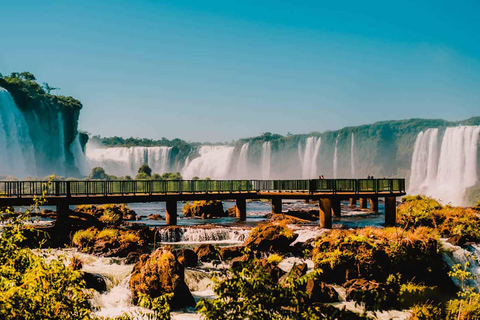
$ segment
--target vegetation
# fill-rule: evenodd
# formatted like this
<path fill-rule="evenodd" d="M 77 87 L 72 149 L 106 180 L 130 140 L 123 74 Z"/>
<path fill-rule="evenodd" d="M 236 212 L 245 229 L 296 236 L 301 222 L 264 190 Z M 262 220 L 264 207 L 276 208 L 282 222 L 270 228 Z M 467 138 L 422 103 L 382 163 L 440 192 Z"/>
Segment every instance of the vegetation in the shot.
<path fill-rule="evenodd" d="M 313 258 L 316 268 L 322 269 L 321 279 L 327 282 L 347 286 L 347 298 L 364 303 L 367 310 L 385 310 L 394 307 L 402 308 L 409 306 L 413 302 L 424 301 L 435 296 L 434 293 L 439 289 L 446 290 L 450 289 L 447 271 L 444 267 L 437 233 L 432 229 L 420 227 L 409 232 L 399 228 L 365 228 L 347 231 L 335 230 L 324 237 L 318 238 L 313 251 Z M 444 288 L 437 288 L 441 283 Z"/>
<path fill-rule="evenodd" d="M 197 305 L 197 311 L 207 319 L 310 319 L 366 319 L 366 317 L 343 309 L 339 309 L 319 303 L 306 303 L 311 298 L 304 288 L 308 280 L 318 277 L 319 270 L 298 278 L 291 277 L 283 284 L 278 283 L 262 265 L 254 261 L 242 269 L 234 269 L 228 272 L 223 280 L 215 280 L 215 291 L 217 298 L 212 300 L 204 299 L 200 300 Z"/>
<path fill-rule="evenodd" d="M 4 226 L 0 235 L 0 319 L 85 319 L 90 317 L 91 309 L 89 301 L 89 292 L 84 290 L 84 284 L 81 273 L 65 266 L 64 260 L 58 258 L 47 261 L 23 245 L 26 238 L 25 234 L 32 229 L 23 223 L 28 219 L 33 208 L 24 213 L 13 217 Z M 36 206 L 41 205 L 41 200 L 36 200 Z"/>
<path fill-rule="evenodd" d="M 402 198 L 402 203 L 398 208 L 398 216 L 399 222 L 403 224 L 406 228 L 414 228 L 422 226 L 430 227 L 436 229 L 442 237 L 447 237 L 457 244 L 463 244 L 467 242 L 480 242 L 480 230 L 478 226 L 480 223 L 480 218 L 475 210 L 470 208 L 466 208 L 446 206 L 442 206 L 435 200 L 421 196 L 412 196 Z"/>
<path fill-rule="evenodd" d="M 93 227 L 87 229 L 78 231 L 73 235 L 72 244 L 77 247 L 83 252 L 88 253 L 98 253 L 100 254 L 109 252 L 116 249 L 126 253 L 134 251 L 137 247 L 145 245 L 143 239 L 134 231 L 120 230 L 111 228 L 107 228 L 100 230 Z"/>
<path fill-rule="evenodd" d="M 91 172 L 89 176 L 87 176 L 91 179 L 96 179 L 103 180 L 107 178 L 107 175 L 105 171 L 102 167 L 94 167 Z"/>

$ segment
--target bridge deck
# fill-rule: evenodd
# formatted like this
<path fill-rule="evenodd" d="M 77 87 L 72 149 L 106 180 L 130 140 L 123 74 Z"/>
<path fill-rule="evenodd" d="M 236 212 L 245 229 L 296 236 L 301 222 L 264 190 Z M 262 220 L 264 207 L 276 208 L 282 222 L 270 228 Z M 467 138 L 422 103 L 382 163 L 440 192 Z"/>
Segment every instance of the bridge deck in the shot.
<path fill-rule="evenodd" d="M 54 181 L 48 184 L 41 181 L 0 181 L 0 206 L 6 206 L 31 205 L 36 197 L 45 196 L 45 205 L 56 205 L 59 217 L 68 212 L 68 205 L 119 203 L 150 202 L 167 202 L 167 224 L 176 224 L 177 209 L 176 201 L 203 200 L 237 200 L 237 216 L 241 221 L 246 219 L 246 199 L 272 199 L 272 213 L 282 213 L 282 199 L 307 199 L 319 201 L 320 213 L 320 224 L 324 227 L 331 227 L 331 214 L 340 215 L 340 200 L 345 199 L 360 199 L 360 207 L 367 208 L 367 198 L 373 211 L 378 211 L 378 198 L 385 197 L 386 219 L 390 225 L 395 222 L 395 197 L 405 195 L 405 179 L 312 179 L 310 180 L 152 180 L 100 181 L 87 180 L 71 181 Z"/>

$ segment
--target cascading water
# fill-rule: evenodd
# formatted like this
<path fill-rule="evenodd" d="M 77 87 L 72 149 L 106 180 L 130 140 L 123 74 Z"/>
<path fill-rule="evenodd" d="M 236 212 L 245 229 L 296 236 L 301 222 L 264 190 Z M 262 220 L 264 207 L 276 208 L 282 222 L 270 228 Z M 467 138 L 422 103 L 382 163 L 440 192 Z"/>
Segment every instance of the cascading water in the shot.
<path fill-rule="evenodd" d="M 271 142 L 264 142 L 262 146 L 262 164 L 261 169 L 262 179 L 266 180 L 270 179 L 271 161 Z"/>
<path fill-rule="evenodd" d="M 335 180 L 338 176 L 338 158 L 337 154 L 338 144 L 338 136 L 335 143 L 334 155 L 333 160 L 333 174 Z"/>
<path fill-rule="evenodd" d="M 251 175 L 249 171 L 248 170 L 248 155 L 249 143 L 246 143 L 242 145 L 239 156 L 237 165 L 237 169 L 236 178 L 239 179 L 248 179 Z"/>
<path fill-rule="evenodd" d="M 321 137 L 317 138 L 318 137 L 310 137 L 306 139 L 305 151 L 304 151 L 302 167 L 302 178 L 305 179 L 316 178 L 318 175 L 317 161 L 321 145 Z"/>
<path fill-rule="evenodd" d="M 226 146 L 202 146 L 199 150 L 199 157 L 192 159 L 188 166 L 185 166 L 182 171 L 182 176 L 186 179 L 190 179 L 196 176 L 203 178 L 208 177 L 212 179 L 227 179 L 231 177 L 230 170 L 234 147 Z"/>
<path fill-rule="evenodd" d="M 351 173 L 351 177 L 354 178 L 355 178 L 355 158 L 354 154 L 355 142 L 355 136 L 353 132 L 352 131 L 351 138 L 351 146 L 350 155 Z"/>
<path fill-rule="evenodd" d="M 217 243 L 221 242 L 228 243 L 243 243 L 246 239 L 250 231 L 249 229 L 236 228 L 232 227 L 223 227 L 201 228 L 184 227 L 180 228 L 170 229 L 162 228 L 158 229 L 156 237 L 157 242 L 168 243 L 179 243 L 177 242 L 186 243 L 211 242 Z"/>
<path fill-rule="evenodd" d="M 169 172 L 170 166 L 170 159 L 171 147 L 133 147 L 99 148 L 91 143 L 87 143 L 86 150 L 86 155 L 87 161 L 90 167 L 103 167 L 108 174 L 119 175 L 130 175 L 135 176 L 137 173 L 140 166 L 147 163 L 154 173 L 162 174 L 162 173 Z"/>
<path fill-rule="evenodd" d="M 74 157 L 74 162 L 80 173 L 80 174 L 84 175 L 88 175 L 90 170 L 84 153 L 81 146 L 79 135 L 78 134 L 76 138 L 70 147 L 70 150 Z"/>
<path fill-rule="evenodd" d="M 465 189 L 475 184 L 478 179 L 477 167 L 478 163 L 477 155 L 480 130 L 480 126 L 461 126 L 446 128 L 439 150 L 439 129 L 430 129 L 420 132 L 416 140 L 412 161 L 410 183 L 408 193 L 413 194 L 422 194 L 433 197 L 440 200 L 445 203 L 451 203 L 454 205 L 465 205 L 464 197 Z"/>
<path fill-rule="evenodd" d="M 0 174 L 13 175 L 17 177 L 24 177 L 28 175 L 36 176 L 36 169 L 33 144 L 31 139 L 26 121 L 23 115 L 15 103 L 10 93 L 6 90 L 0 87 Z"/>

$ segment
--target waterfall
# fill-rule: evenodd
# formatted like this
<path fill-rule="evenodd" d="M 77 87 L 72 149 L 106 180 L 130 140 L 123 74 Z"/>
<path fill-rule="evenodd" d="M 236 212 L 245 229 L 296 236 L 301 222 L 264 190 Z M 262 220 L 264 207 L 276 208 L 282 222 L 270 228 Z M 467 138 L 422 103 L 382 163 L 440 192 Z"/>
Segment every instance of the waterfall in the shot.
<path fill-rule="evenodd" d="M 33 143 L 29 134 L 29 129 L 23 115 L 15 103 L 10 93 L 6 90 L 0 87 L 0 173 L 6 175 L 12 175 L 23 178 L 28 175 L 36 176 L 36 167 L 34 153 Z"/>
<path fill-rule="evenodd" d="M 262 179 L 266 180 L 270 179 L 271 157 L 271 142 L 264 142 L 262 146 L 262 160 L 261 173 Z"/>
<path fill-rule="evenodd" d="M 337 154 L 338 140 L 338 136 L 336 139 L 334 152 L 333 165 L 333 169 L 334 179 L 338 178 L 338 159 Z"/>
<path fill-rule="evenodd" d="M 249 171 L 248 170 L 248 155 L 249 143 L 246 143 L 242 145 L 238 160 L 236 178 L 239 179 L 246 179 L 250 177 L 251 175 Z"/>
<path fill-rule="evenodd" d="M 156 173 L 161 174 L 170 171 L 170 159 L 171 147 L 126 147 L 100 148 L 89 142 L 86 147 L 86 157 L 90 168 L 98 166 L 104 168 L 107 174 L 111 174 L 119 176 L 126 175 L 135 176 L 138 172 L 139 167 L 144 164 L 146 164 L 152 169 L 152 173 Z"/>
<path fill-rule="evenodd" d="M 355 161 L 354 154 L 355 140 L 355 136 L 353 132 L 352 131 L 351 138 L 351 150 L 350 155 L 351 173 L 351 177 L 354 178 L 355 178 Z"/>
<path fill-rule="evenodd" d="M 224 146 L 203 146 L 199 148 L 199 157 L 192 159 L 188 165 L 183 168 L 182 175 L 185 179 L 190 179 L 196 176 L 203 178 L 208 177 L 212 179 L 226 179 L 231 178 L 230 169 L 234 147 Z"/>
<path fill-rule="evenodd" d="M 445 203 L 451 203 L 454 205 L 465 205 L 464 197 L 465 189 L 473 185 L 477 182 L 478 176 L 477 169 L 478 161 L 477 157 L 480 126 L 447 127 L 441 141 L 440 150 L 438 150 L 439 140 L 438 129 L 430 129 L 420 132 L 416 139 L 414 151 L 412 158 L 410 184 L 408 192 L 411 194 L 422 194 L 433 197 L 440 200 Z"/>
<path fill-rule="evenodd" d="M 304 152 L 302 166 L 302 178 L 305 179 L 315 178 L 318 177 L 318 173 L 317 162 L 321 144 L 321 138 L 314 137 L 310 137 L 306 139 L 305 151 Z"/>
<path fill-rule="evenodd" d="M 57 167 L 59 171 L 56 173 L 67 174 L 66 167 L 65 143 L 65 139 L 64 122 L 63 117 L 61 112 L 58 112 L 57 119 L 58 125 L 59 151 L 59 156 L 56 160 L 58 161 L 57 166 Z"/>
<path fill-rule="evenodd" d="M 198 228 L 188 227 L 182 227 L 173 229 L 165 228 L 159 228 L 157 231 L 157 241 L 164 243 L 181 242 L 188 243 L 209 242 L 242 243 L 247 239 L 250 229 L 246 229 L 231 227 Z"/>
<path fill-rule="evenodd" d="M 90 170 L 84 153 L 81 146 L 79 135 L 78 136 L 78 133 L 76 138 L 72 143 L 70 147 L 70 150 L 74 157 L 74 163 L 77 168 L 82 175 L 88 175 Z"/>

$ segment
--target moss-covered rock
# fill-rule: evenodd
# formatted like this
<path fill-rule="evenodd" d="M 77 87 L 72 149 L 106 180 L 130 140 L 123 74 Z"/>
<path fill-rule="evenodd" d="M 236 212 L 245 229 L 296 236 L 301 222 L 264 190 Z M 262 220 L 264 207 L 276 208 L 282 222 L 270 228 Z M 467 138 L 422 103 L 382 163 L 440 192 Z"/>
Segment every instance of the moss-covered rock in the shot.
<path fill-rule="evenodd" d="M 222 201 L 218 200 L 214 200 L 210 201 L 193 201 L 193 203 L 188 202 L 184 205 L 183 212 L 184 217 L 191 217 L 212 218 L 225 217 L 227 215 L 223 209 Z"/>
<path fill-rule="evenodd" d="M 153 252 L 149 255 L 143 255 L 135 266 L 130 281 L 130 287 L 135 302 L 138 302 L 139 296 L 143 294 L 153 298 L 159 297 L 165 294 L 174 293 L 170 302 L 170 306 L 175 309 L 184 307 L 195 306 L 195 301 L 188 288 L 185 282 L 184 275 L 184 267 L 177 259 L 169 247 L 162 247 Z"/>
<path fill-rule="evenodd" d="M 279 223 L 268 223 L 259 226 L 253 229 L 244 243 L 243 246 L 250 248 L 251 250 L 255 250 L 267 252 L 287 252 L 291 251 L 290 244 L 299 236 L 292 232 L 285 224 Z"/>

